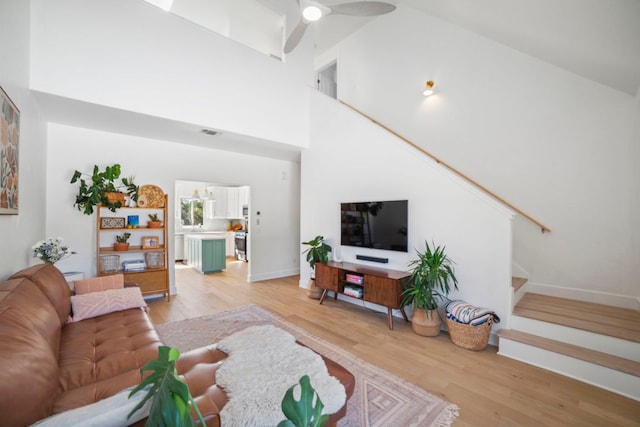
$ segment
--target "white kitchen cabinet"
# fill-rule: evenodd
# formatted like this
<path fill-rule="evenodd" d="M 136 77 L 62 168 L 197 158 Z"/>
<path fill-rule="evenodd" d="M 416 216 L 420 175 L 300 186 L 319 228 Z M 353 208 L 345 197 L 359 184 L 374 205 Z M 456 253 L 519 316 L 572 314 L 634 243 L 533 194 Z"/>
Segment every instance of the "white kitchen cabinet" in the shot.
<path fill-rule="evenodd" d="M 214 199 L 207 199 L 206 201 L 205 199 L 204 212 L 205 218 L 210 219 L 215 218 L 216 216 L 216 200 Z"/>
<path fill-rule="evenodd" d="M 215 200 L 214 213 L 214 217 L 221 218 L 228 218 L 228 189 L 223 187 L 212 187 L 211 191 Z"/>
<path fill-rule="evenodd" d="M 242 212 L 241 208 L 239 204 L 239 199 L 240 193 L 238 187 L 232 187 L 227 189 L 228 191 L 227 196 L 228 194 L 227 205 L 227 218 L 242 218 Z"/>
<path fill-rule="evenodd" d="M 244 187 L 239 187 L 239 201 L 240 211 L 242 214 L 242 207 L 244 206 L 248 206 L 249 204 L 249 187 L 247 186 L 242 186 Z"/>

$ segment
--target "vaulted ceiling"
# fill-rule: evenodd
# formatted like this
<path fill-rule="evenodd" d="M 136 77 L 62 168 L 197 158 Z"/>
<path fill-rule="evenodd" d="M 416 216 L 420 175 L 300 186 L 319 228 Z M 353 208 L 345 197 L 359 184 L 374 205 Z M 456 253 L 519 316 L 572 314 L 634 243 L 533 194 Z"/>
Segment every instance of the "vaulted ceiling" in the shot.
<path fill-rule="evenodd" d="M 640 88 L 640 0 L 414 0 L 385 0 L 398 5 L 407 5 L 519 51 L 594 81 L 635 96 Z M 373 18 L 357 18 L 338 16 L 330 16 L 316 24 L 316 52 L 322 53 Z M 320 0 L 321 3 L 331 4 L 341 3 L 336 0 Z M 280 0 L 262 0 L 267 2 Z"/>

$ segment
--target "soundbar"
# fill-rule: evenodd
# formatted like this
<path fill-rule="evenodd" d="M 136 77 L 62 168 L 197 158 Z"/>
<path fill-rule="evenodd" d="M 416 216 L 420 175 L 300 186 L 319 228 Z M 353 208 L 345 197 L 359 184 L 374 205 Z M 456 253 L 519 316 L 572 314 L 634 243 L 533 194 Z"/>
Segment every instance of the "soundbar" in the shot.
<path fill-rule="evenodd" d="M 382 263 L 388 263 L 388 258 L 375 257 L 364 255 L 356 255 L 357 260 L 362 260 L 375 262 Z"/>

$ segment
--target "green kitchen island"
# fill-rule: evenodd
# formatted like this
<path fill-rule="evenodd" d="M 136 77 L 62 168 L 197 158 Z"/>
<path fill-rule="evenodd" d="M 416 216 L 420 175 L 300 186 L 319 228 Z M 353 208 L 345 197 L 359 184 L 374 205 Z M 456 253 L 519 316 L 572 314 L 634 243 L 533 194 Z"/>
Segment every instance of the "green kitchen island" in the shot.
<path fill-rule="evenodd" d="M 187 235 L 187 264 L 192 267 L 205 274 L 221 271 L 226 268 L 226 263 L 225 238 L 203 234 L 204 235 Z"/>

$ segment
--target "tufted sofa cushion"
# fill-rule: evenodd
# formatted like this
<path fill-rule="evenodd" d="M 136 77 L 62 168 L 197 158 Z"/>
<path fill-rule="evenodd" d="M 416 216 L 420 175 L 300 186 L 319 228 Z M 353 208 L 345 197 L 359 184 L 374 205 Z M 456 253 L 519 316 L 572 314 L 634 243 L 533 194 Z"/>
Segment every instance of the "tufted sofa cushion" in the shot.
<path fill-rule="evenodd" d="M 59 357 L 61 394 L 57 396 L 52 413 L 57 413 L 65 410 L 92 403 L 116 393 L 124 388 L 141 383 L 140 368 L 150 360 L 157 358 L 158 348 L 162 343 L 150 320 L 141 309 L 128 309 L 77 322 L 66 324 L 62 330 Z"/>
<path fill-rule="evenodd" d="M 16 278 L 3 283 L 0 289 L 0 355 L 2 362 L 0 373 L 0 424 L 4 426 L 21 426 L 28 425 L 49 415 L 53 407 L 53 401 L 59 390 L 57 352 L 60 330 L 58 315 L 45 295 L 29 280 L 22 278 Z"/>
<path fill-rule="evenodd" d="M 70 289 L 63 274 L 51 264 L 40 264 L 22 270 L 14 274 L 11 278 L 24 278 L 28 279 L 39 288 L 42 293 L 47 297 L 58 314 L 60 322 L 60 326 L 66 322 L 67 318 L 71 311 L 70 298 L 71 294 Z"/>

